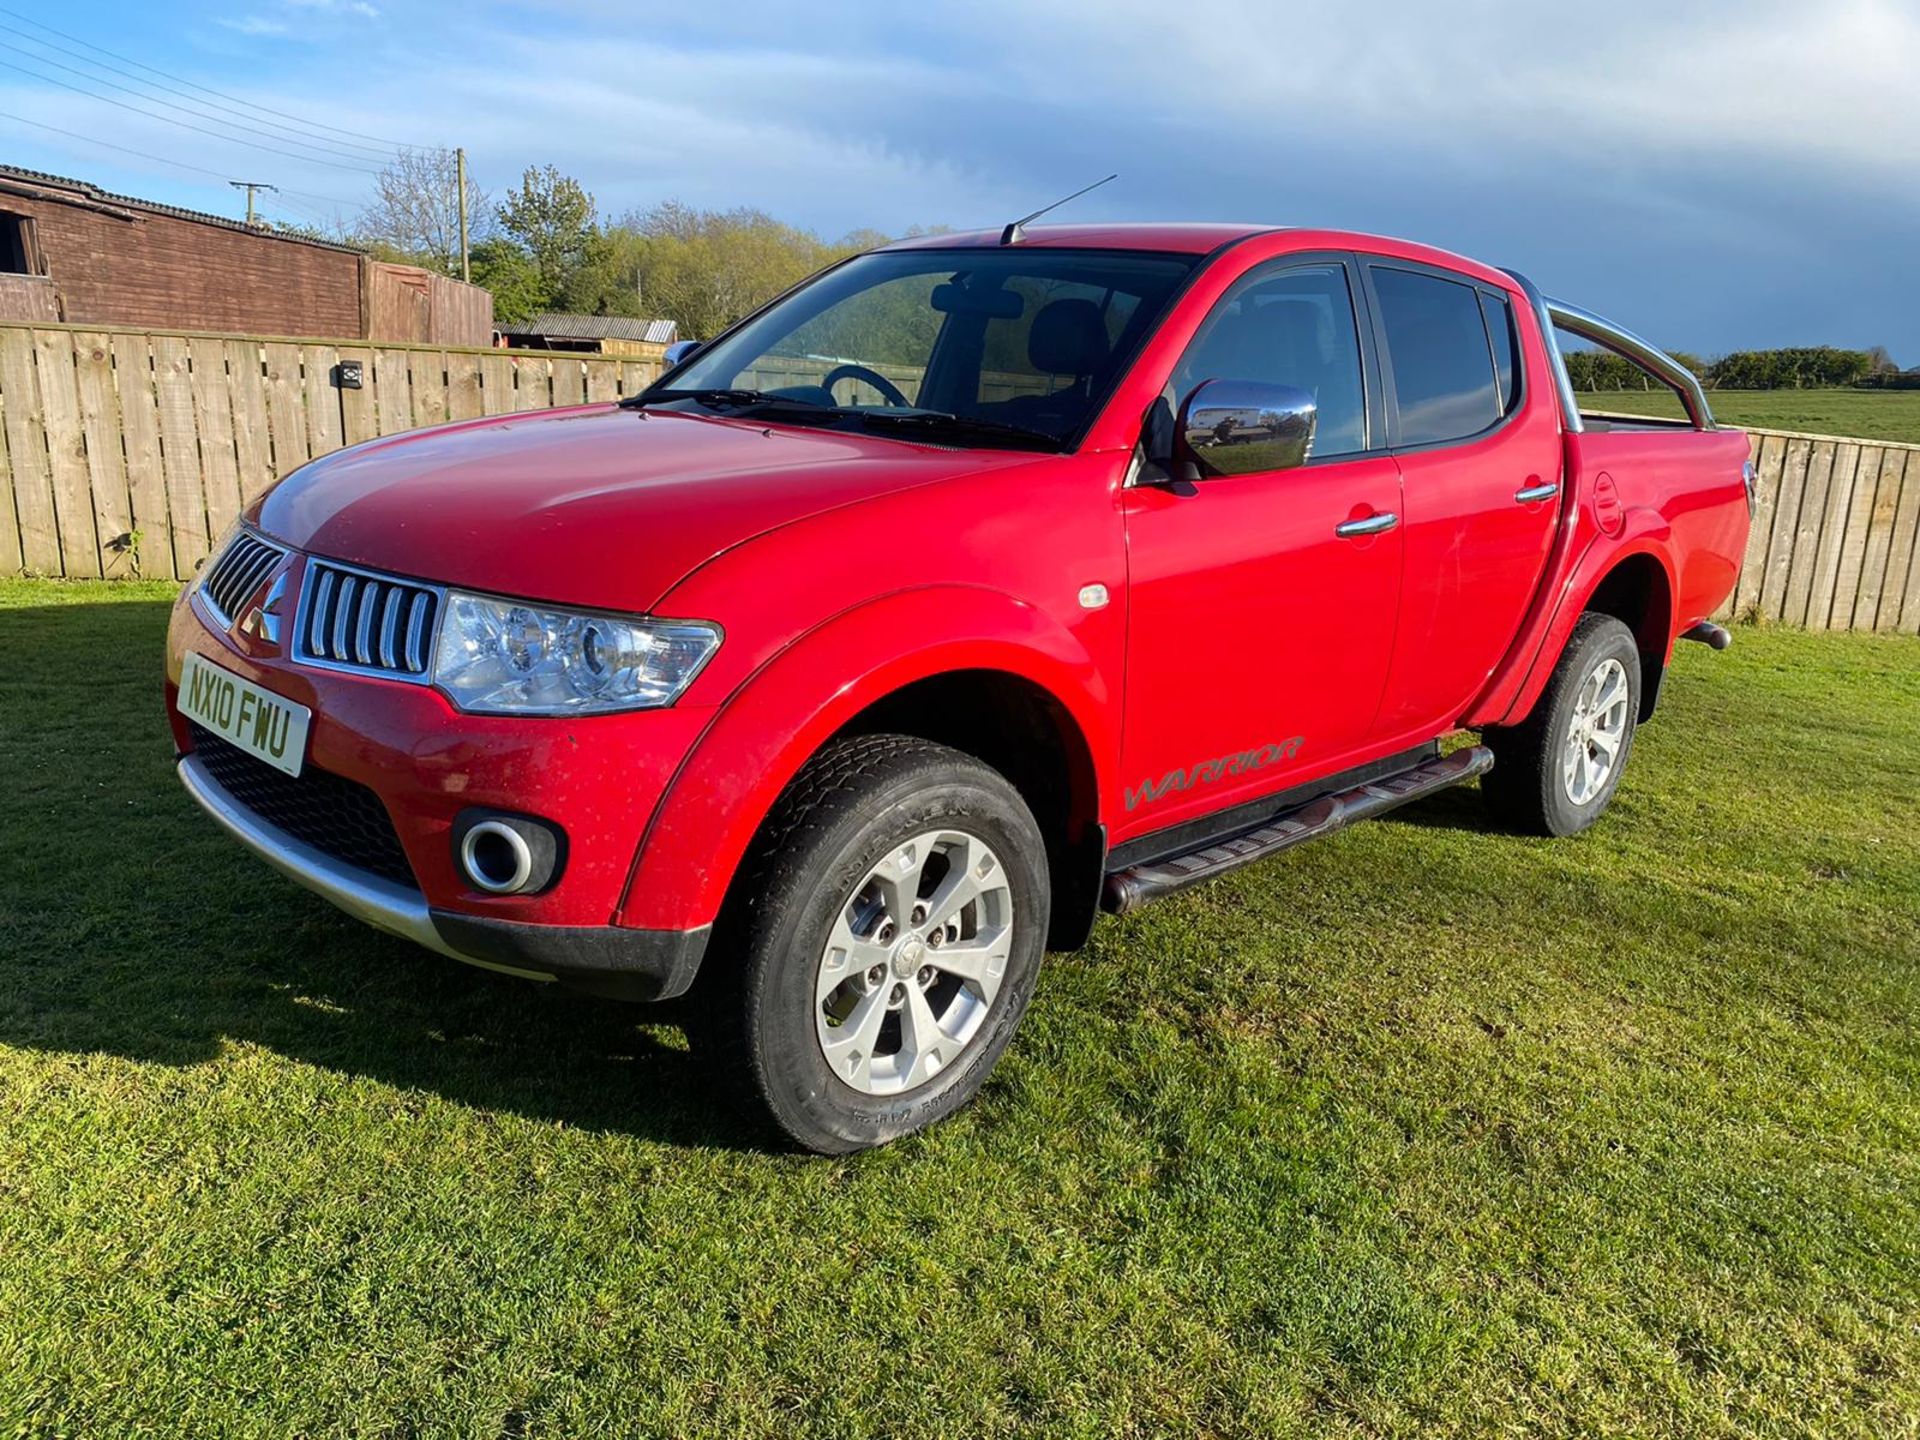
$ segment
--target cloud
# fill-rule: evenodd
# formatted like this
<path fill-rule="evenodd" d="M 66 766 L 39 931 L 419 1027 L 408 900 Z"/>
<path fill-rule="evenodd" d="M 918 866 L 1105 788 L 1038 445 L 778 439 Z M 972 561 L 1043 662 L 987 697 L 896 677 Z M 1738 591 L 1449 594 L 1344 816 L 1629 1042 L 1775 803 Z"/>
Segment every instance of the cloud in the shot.
<path fill-rule="evenodd" d="M 223 27 L 244 35 L 261 37 L 286 35 L 289 29 L 285 24 L 257 15 L 249 15 L 237 18 L 221 18 L 216 22 Z"/>
<path fill-rule="evenodd" d="M 379 18 L 381 11 L 367 0 L 282 0 L 283 4 L 293 9 L 325 13 L 347 13 L 370 19 Z"/>
<path fill-rule="evenodd" d="M 727 6 L 609 7 L 600 0 L 478 0 L 394 9 L 370 27 L 385 0 L 282 0 L 269 24 L 295 18 L 301 53 L 224 84 L 277 107 L 420 144 L 463 144 L 482 183 L 501 191 L 528 165 L 551 162 L 581 179 L 611 214 L 673 197 L 708 206 L 753 205 L 830 234 L 924 223 L 994 225 L 1115 169 L 1122 177 L 1069 212 L 1087 219 L 1199 218 L 1331 224 L 1412 236 L 1533 270 L 1540 281 L 1672 343 L 1702 350 L 1793 339 L 1882 340 L 1920 360 L 1920 311 L 1900 298 L 1920 291 L 1920 203 L 1908 157 L 1920 153 L 1920 7 L 1907 0 L 1623 1 L 1574 23 L 1563 8 L 1508 0 L 1379 0 L 1359 11 L 1344 0 L 1048 0 L 977 0 L 835 9 L 746 0 Z M 292 184 L 334 195 L 365 180 L 289 165 Z"/>

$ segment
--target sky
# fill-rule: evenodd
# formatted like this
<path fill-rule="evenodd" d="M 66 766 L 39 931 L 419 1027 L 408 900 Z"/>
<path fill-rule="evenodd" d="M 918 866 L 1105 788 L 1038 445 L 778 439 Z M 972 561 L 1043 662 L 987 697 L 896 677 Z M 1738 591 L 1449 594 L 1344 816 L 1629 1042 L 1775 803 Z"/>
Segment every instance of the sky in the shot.
<path fill-rule="evenodd" d="M 1295 0 L 1009 0 L 686 4 L 476 0 L 454 5 L 387 0 L 0 1 L 0 161 L 90 180 L 114 190 L 234 216 L 245 206 L 227 179 L 271 181 L 266 214 L 298 222 L 357 212 L 386 145 L 465 146 L 477 181 L 498 195 L 529 165 L 550 163 L 582 180 L 609 216 L 671 198 L 706 207 L 753 206 L 833 238 L 858 229 L 997 225 L 1108 173 L 1120 177 L 1062 215 L 1085 220 L 1199 219 L 1335 226 L 1403 236 L 1524 270 L 1546 291 L 1596 310 L 1666 346 L 1707 354 L 1783 344 L 1885 345 L 1902 365 L 1920 366 L 1920 0 L 1612 0 L 1605 8 L 1470 0 Z"/>

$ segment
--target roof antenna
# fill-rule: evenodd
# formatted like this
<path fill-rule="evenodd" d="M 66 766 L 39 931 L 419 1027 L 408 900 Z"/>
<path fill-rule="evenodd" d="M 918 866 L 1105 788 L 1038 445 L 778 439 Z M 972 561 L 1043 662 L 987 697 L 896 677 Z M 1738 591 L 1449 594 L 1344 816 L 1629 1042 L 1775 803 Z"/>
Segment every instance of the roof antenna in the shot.
<path fill-rule="evenodd" d="M 1116 172 L 1007 225 L 1001 234 L 1000 245 L 1007 246 L 1019 244 L 1024 238 L 1024 225 L 1117 178 Z"/>

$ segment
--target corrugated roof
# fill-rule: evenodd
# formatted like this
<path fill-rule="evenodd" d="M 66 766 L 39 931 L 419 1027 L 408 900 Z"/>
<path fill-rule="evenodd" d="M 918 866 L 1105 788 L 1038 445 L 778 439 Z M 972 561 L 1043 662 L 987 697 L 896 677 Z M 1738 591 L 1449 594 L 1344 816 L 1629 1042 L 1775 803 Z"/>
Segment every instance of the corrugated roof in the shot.
<path fill-rule="evenodd" d="M 255 226 L 251 227 L 239 220 L 106 191 L 90 182 L 0 163 L 0 186 L 9 178 L 45 188 L 71 190 L 81 199 L 92 203 L 167 215 L 171 217 L 215 226 L 248 235 L 304 244 L 356 254 L 364 253 L 360 247 Z"/>
<path fill-rule="evenodd" d="M 504 334 L 566 339 L 613 339 L 668 344 L 677 338 L 677 323 L 671 320 L 549 312 L 532 317 L 529 321 L 500 327 Z"/>

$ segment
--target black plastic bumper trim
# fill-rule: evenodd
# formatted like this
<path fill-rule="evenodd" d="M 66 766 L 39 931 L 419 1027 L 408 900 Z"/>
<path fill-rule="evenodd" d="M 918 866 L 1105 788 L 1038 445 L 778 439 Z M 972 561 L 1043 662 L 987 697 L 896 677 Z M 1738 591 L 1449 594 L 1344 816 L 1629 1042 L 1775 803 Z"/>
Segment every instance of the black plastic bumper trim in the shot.
<path fill-rule="evenodd" d="M 472 916 L 435 908 L 430 911 L 431 922 L 446 947 L 464 957 L 517 970 L 550 974 L 567 987 L 619 999 L 649 1001 L 681 995 L 691 986 L 711 937 L 711 925 L 685 931 L 540 925 Z"/>

